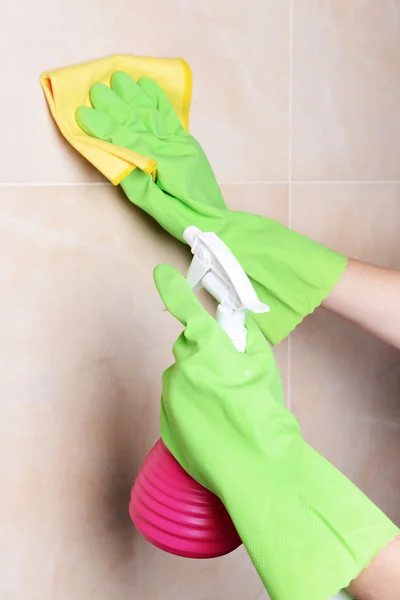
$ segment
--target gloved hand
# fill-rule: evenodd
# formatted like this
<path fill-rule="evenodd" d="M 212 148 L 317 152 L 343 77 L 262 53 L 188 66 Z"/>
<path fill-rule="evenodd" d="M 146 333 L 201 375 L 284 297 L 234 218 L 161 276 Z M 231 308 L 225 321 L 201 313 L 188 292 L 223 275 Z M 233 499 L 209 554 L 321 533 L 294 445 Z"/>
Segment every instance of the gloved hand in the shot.
<path fill-rule="evenodd" d="M 161 431 L 164 442 L 187 472 L 222 499 L 272 600 L 327 600 L 349 584 L 400 530 L 357 488 L 304 441 L 296 418 L 284 407 L 282 386 L 272 351 L 253 319 L 247 321 L 248 337 L 246 354 L 237 352 L 230 339 L 218 324 L 203 308 L 186 282 L 174 268 L 164 265 L 155 269 L 155 281 L 161 297 L 169 312 L 185 326 L 173 349 L 175 362 L 163 375 Z"/>
<path fill-rule="evenodd" d="M 93 108 L 79 107 L 76 114 L 78 124 L 89 135 L 128 148 L 157 161 L 157 175 L 155 183 L 151 176 L 136 169 L 120 184 L 130 200 L 149 214 L 172 235 L 183 242 L 183 231 L 192 224 L 204 231 L 214 231 L 233 252 L 250 278 L 260 300 L 270 306 L 273 319 L 267 314 L 257 316 L 257 321 L 267 338 L 273 343 L 278 343 L 308 314 L 318 306 L 335 285 L 346 265 L 346 258 L 292 231 L 270 219 L 242 212 L 230 211 L 226 208 L 217 182 L 206 157 L 199 144 L 182 126 L 168 98 L 154 81 L 143 77 L 137 84 L 126 73 L 118 72 L 111 78 L 111 89 L 101 83 L 91 87 L 90 96 Z"/>

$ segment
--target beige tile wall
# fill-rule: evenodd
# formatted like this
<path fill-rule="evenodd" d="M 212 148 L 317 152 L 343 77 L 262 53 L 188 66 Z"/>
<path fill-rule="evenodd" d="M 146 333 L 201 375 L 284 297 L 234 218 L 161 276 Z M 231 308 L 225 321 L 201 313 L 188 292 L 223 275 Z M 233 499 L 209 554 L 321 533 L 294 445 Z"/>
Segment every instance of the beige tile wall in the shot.
<path fill-rule="evenodd" d="M 184 269 L 188 254 L 114 190 L 62 140 L 51 121 L 37 80 L 42 71 L 118 52 L 185 57 L 194 71 L 192 130 L 202 142 L 214 166 L 230 206 L 268 215 L 344 252 L 384 265 L 400 267 L 399 227 L 400 221 L 400 3 L 396 0 L 233 0 L 158 0 L 154 3 L 94 0 L 80 1 L 21 0 L 9 4 L 0 24 L 1 107 L 3 151 L 0 163 L 0 479 L 0 597 L 9 600 L 128 600 L 257 600 L 266 596 L 243 550 L 216 561 L 196 562 L 170 557 L 142 542 L 130 524 L 127 509 L 130 488 L 141 461 L 158 434 L 158 408 L 161 372 L 171 361 L 171 345 L 180 328 L 163 310 L 152 282 L 152 266 L 166 260 Z M 400 522 L 400 355 L 335 318 L 316 311 L 277 352 L 289 398 L 309 440 Z"/>

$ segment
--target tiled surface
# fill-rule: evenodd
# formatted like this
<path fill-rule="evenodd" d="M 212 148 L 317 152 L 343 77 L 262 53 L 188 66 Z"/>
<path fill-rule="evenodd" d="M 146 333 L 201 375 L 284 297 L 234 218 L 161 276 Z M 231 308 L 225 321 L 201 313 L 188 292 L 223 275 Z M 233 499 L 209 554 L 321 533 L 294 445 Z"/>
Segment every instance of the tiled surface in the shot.
<path fill-rule="evenodd" d="M 294 229 L 346 255 L 378 265 L 400 269 L 399 229 L 400 215 L 400 182 L 398 183 L 372 184 L 293 184 L 291 191 L 291 224 Z"/>
<path fill-rule="evenodd" d="M 68 147 L 56 130 L 48 113 L 38 80 L 41 72 L 112 54 L 163 56 L 183 56 L 193 68 L 194 92 L 191 123 L 193 131 L 204 145 L 215 168 L 218 178 L 223 181 L 244 181 L 266 179 L 286 179 L 288 175 L 288 107 L 289 0 L 265 0 L 257 5 L 257 10 L 249 10 L 247 1 L 237 0 L 234 7 L 225 0 L 202 2 L 175 0 L 165 2 L 129 4 L 123 0 L 112 1 L 90 0 L 84 3 L 74 0 L 61 4 L 43 0 L 33 3 L 24 0 L 9 7 L 1 22 L 0 65 L 2 73 L 2 114 L 7 120 L 7 127 L 2 133 L 3 148 L 7 148 L 0 165 L 0 182 L 54 182 L 99 180 L 100 176 Z"/>
<path fill-rule="evenodd" d="M 264 185 L 260 184 L 250 185 L 243 184 L 241 185 L 222 185 L 222 190 L 225 201 L 229 209 L 257 214 L 276 220 L 284 225 L 288 225 L 289 219 L 289 209 L 288 202 L 289 186 L 286 184 L 272 184 Z"/>
<path fill-rule="evenodd" d="M 400 131 L 399 108 L 400 49 L 399 44 L 400 3 L 390 0 L 359 0 L 345 1 L 295 0 L 293 26 L 292 136 L 293 160 L 293 178 L 300 180 L 373 180 L 398 179 L 400 175 Z"/>
<path fill-rule="evenodd" d="M 0 470 L 2 485 L 0 500 L 0 596 L 11 600 L 69 600 L 75 598 L 166 600 L 266 600 L 265 592 L 243 550 L 218 561 L 186 562 L 155 550 L 138 537 L 126 514 L 130 488 L 140 463 L 157 436 L 160 373 L 171 362 L 171 345 L 181 328 L 163 309 L 152 281 L 152 267 L 164 260 L 185 270 L 189 253 L 124 199 L 121 193 L 105 183 L 61 138 L 48 114 L 38 79 L 42 71 L 116 53 L 185 57 L 195 73 L 191 129 L 202 142 L 221 182 L 229 207 L 269 216 L 341 251 L 378 264 L 399 268 L 400 181 L 399 170 L 400 59 L 398 41 L 399 2 L 290 0 L 266 0 L 251 7 L 244 0 L 203 2 L 177 0 L 133 7 L 122 0 L 56 3 L 23 1 L 9 5 L 1 24 L 0 61 L 3 82 L 1 98 L 3 151 L 0 171 Z M 284 382 L 307 439 L 358 483 L 382 507 L 400 523 L 400 426 L 399 353 L 319 310 L 275 350 Z"/>
<path fill-rule="evenodd" d="M 291 392 L 292 408 L 300 420 L 305 438 L 365 490 L 368 495 L 400 523 L 400 472 L 399 466 L 400 446 L 400 353 L 339 319 L 319 309 L 296 330 L 291 339 Z M 400 220 L 400 184 L 374 185 L 305 185 L 292 186 L 292 225 L 297 230 L 340 251 L 359 259 L 400 269 L 400 251 L 398 231 Z"/>

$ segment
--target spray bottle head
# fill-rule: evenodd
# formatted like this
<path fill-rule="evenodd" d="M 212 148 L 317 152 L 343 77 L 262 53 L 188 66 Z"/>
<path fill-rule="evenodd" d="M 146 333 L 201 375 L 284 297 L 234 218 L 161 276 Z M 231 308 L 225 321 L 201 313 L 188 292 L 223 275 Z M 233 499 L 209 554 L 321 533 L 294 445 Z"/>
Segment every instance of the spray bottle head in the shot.
<path fill-rule="evenodd" d="M 246 312 L 250 311 L 254 313 L 264 313 L 270 310 L 269 306 L 259 301 L 255 291 L 248 277 L 238 261 L 230 250 L 214 232 L 203 232 L 195 226 L 190 226 L 184 232 L 183 236 L 185 240 L 191 247 L 194 257 L 188 270 L 186 278 L 193 290 L 197 292 L 204 288 L 218 301 L 217 320 L 231 339 L 238 351 L 245 352 L 247 333 L 245 326 Z"/>

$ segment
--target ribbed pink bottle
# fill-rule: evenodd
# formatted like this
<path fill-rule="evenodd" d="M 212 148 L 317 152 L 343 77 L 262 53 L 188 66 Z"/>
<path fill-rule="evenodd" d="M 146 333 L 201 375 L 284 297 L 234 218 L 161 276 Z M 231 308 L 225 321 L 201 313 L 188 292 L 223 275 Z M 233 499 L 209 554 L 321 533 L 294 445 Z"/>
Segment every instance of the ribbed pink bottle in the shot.
<path fill-rule="evenodd" d="M 139 531 L 150 543 L 163 550 L 182 557 L 201 559 L 222 556 L 236 549 L 242 542 L 227 511 L 218 497 L 203 487 L 187 474 L 169 451 L 160 438 L 147 456 L 140 470 L 132 489 L 129 511 L 132 520 Z"/>

